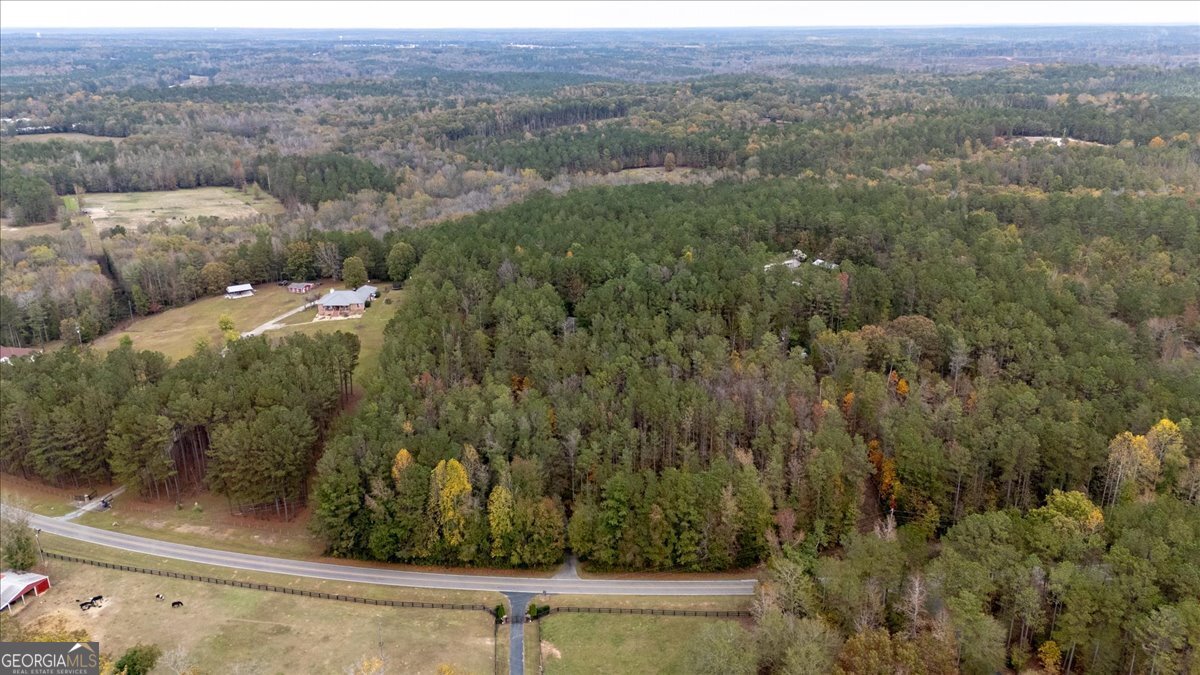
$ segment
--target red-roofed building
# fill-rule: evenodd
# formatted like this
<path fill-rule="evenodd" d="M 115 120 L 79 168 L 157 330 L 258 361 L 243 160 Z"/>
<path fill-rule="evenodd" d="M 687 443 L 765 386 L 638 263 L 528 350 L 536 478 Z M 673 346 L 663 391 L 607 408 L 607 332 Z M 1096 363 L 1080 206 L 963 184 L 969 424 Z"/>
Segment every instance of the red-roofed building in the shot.
<path fill-rule="evenodd" d="M 20 348 L 4 346 L 0 346 L 0 363 L 11 363 L 13 359 L 27 357 L 40 353 L 40 350 L 25 348 Z"/>
<path fill-rule="evenodd" d="M 25 572 L 21 573 L 10 571 L 0 574 L 0 611 L 7 610 L 12 611 L 12 604 L 18 599 L 25 605 L 25 597 L 31 592 L 38 596 L 50 589 L 51 585 L 48 577 L 40 574 Z"/>

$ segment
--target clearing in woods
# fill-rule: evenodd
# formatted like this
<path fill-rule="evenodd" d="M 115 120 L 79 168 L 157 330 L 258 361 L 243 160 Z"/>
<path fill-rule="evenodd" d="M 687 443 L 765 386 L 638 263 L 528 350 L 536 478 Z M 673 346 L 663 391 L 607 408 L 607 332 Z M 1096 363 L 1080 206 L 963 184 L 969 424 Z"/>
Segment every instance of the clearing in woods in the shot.
<path fill-rule="evenodd" d="M 33 134 L 24 134 L 5 137 L 5 142 L 20 143 L 32 143 L 45 142 L 53 140 L 59 140 L 73 142 L 111 142 L 118 145 L 125 139 L 122 137 L 100 136 L 74 132 L 57 132 L 55 133 Z"/>
<path fill-rule="evenodd" d="M 316 307 L 308 309 L 285 320 L 282 327 L 265 333 L 274 342 L 292 334 L 301 333 L 312 335 L 342 331 L 357 334 L 361 345 L 358 365 L 354 374 L 356 386 L 362 383 L 367 374 L 375 372 L 379 356 L 383 346 L 384 330 L 404 299 L 404 290 L 391 290 L 385 283 L 374 282 L 380 289 L 381 297 L 374 299 L 370 307 L 366 309 L 360 318 L 314 321 L 317 311 Z M 341 288 L 338 282 L 326 282 L 316 290 L 321 293 L 327 293 L 331 289 Z"/>
<path fill-rule="evenodd" d="M 119 225 L 129 230 L 159 220 L 175 225 L 191 217 L 208 216 L 231 219 L 283 213 L 283 205 L 265 192 L 249 189 L 245 192 L 226 187 L 206 187 L 183 190 L 115 193 L 90 193 L 83 195 L 82 212 L 90 217 L 98 231 Z"/>
<path fill-rule="evenodd" d="M 349 671 L 366 657 L 381 657 L 387 672 L 435 673 L 441 664 L 452 666 L 455 672 L 489 672 L 493 670 L 493 621 L 484 611 L 395 608 L 362 605 L 111 570 L 48 559 L 44 569 L 53 579 L 53 589 L 16 613 L 15 619 L 22 627 L 61 622 L 69 629 L 84 628 L 114 659 L 137 643 L 158 645 L 166 654 L 179 648 L 190 665 L 200 672 L 328 673 Z M 104 595 L 102 607 L 84 612 L 74 600 Z M 182 608 L 170 607 L 175 599 L 184 603 Z M 216 573 L 221 578 L 232 578 L 230 573 Z M 161 602 L 154 598 L 159 592 L 166 597 Z"/>
<path fill-rule="evenodd" d="M 175 308 L 150 316 L 137 318 L 122 328 L 109 333 L 94 341 L 93 347 L 104 352 L 118 347 L 122 337 L 127 336 L 133 340 L 135 349 L 159 351 L 176 361 L 192 353 L 197 340 L 204 339 L 211 345 L 221 345 L 223 339 L 218 323 L 221 316 L 226 314 L 231 317 L 238 332 L 247 331 L 305 302 L 303 296 L 286 292 L 286 288 L 267 283 L 255 286 L 255 296 L 228 300 L 222 296 L 205 298 L 181 307 Z"/>

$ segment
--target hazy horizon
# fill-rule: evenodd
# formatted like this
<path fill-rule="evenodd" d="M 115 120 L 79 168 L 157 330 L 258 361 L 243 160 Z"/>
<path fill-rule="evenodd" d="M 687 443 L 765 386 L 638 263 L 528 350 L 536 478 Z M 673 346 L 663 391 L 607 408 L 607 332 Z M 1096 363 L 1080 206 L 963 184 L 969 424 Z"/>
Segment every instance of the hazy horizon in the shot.
<path fill-rule="evenodd" d="M 1180 26 L 1200 23 L 1185 16 L 1200 16 L 1200 2 L 1009 2 L 649 2 L 340 2 L 290 2 L 286 15 L 279 12 L 279 2 L 238 2 L 235 12 L 220 12 L 234 3 L 189 1 L 158 4 L 138 2 L 32 2 L 25 0 L 4 0 L 0 2 L 0 30 L 48 30 L 228 29 L 287 30 L 673 30 L 705 29 L 942 28 L 1080 26 Z"/>

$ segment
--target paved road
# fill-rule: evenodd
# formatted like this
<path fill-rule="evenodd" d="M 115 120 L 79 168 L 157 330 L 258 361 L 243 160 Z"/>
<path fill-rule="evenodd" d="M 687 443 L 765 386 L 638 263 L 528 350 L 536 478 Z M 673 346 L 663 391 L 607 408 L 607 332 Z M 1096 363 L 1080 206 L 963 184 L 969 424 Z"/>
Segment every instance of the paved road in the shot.
<path fill-rule="evenodd" d="M 509 675 L 524 675 L 524 629 L 527 624 L 516 619 L 524 619 L 530 601 L 535 596 L 525 593 L 510 593 L 506 595 L 510 601 L 511 613 L 510 617 L 509 656 Z"/>
<path fill-rule="evenodd" d="M 279 322 L 293 315 L 310 308 L 317 303 L 311 302 L 302 305 L 285 313 L 273 318 L 266 322 L 247 332 L 242 333 L 242 337 L 250 337 L 259 335 L 266 331 L 280 328 Z"/>
<path fill-rule="evenodd" d="M 695 581 L 651 580 L 615 580 L 559 578 L 535 578 L 415 572 L 293 560 L 210 549 L 141 537 L 91 527 L 61 519 L 29 514 L 29 525 L 44 532 L 86 542 L 144 554 L 192 562 L 253 571 L 293 575 L 337 581 L 449 590 L 492 591 L 501 593 L 684 596 L 730 596 L 753 595 L 756 584 L 755 579 L 730 579 Z"/>

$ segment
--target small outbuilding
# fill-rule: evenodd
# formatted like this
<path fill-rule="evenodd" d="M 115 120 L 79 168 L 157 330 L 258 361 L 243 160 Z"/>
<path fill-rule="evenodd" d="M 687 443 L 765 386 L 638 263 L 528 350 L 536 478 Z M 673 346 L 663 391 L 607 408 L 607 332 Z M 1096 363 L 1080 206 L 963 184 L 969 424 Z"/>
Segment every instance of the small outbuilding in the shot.
<path fill-rule="evenodd" d="M 12 363 L 15 359 L 26 358 L 32 359 L 40 351 L 35 349 L 0 346 L 0 363 Z"/>
<path fill-rule="evenodd" d="M 309 282 L 292 282 L 287 287 L 288 292 L 298 294 L 304 294 L 309 292 L 316 286 L 315 282 Z"/>
<path fill-rule="evenodd" d="M 226 293 L 224 297 L 228 299 L 233 299 L 252 296 L 254 295 L 254 290 L 251 284 L 246 284 L 232 285 L 227 287 Z"/>
<path fill-rule="evenodd" d="M 50 589 L 51 585 L 48 576 L 34 573 L 6 571 L 0 574 L 0 611 L 9 610 L 11 613 L 13 603 L 19 599 L 24 606 L 26 596 L 32 592 L 37 597 Z"/>

